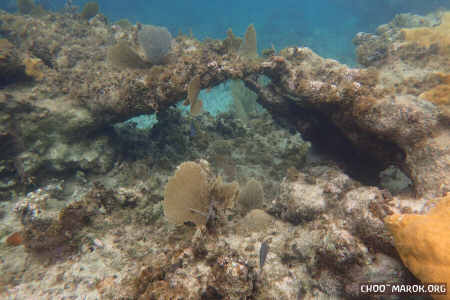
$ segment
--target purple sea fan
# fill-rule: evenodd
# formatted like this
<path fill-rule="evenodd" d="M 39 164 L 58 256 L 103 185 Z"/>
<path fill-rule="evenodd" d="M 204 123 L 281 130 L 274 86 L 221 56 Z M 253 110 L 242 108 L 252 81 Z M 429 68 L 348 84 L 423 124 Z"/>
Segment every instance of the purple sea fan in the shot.
<path fill-rule="evenodd" d="M 154 64 L 161 64 L 168 53 L 171 47 L 172 36 L 166 27 L 161 27 L 149 25 L 143 25 L 141 29 L 138 33 L 138 39 L 141 46 L 145 53 L 146 57 L 148 61 Z"/>

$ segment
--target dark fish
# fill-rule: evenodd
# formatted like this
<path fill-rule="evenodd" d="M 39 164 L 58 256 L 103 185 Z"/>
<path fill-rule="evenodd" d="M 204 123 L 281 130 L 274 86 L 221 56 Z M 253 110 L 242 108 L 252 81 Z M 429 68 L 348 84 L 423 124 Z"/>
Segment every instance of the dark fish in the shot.
<path fill-rule="evenodd" d="M 303 300 L 306 295 L 306 292 L 301 282 L 299 282 L 299 286 L 297 296 L 297 300 Z"/>
<path fill-rule="evenodd" d="M 76 9 L 75 5 L 74 7 L 73 5 L 73 1 L 71 0 L 66 0 L 64 7 L 64 10 L 67 12 L 74 12 Z"/>
<path fill-rule="evenodd" d="M 217 211 L 212 202 L 209 207 L 209 208 L 205 225 L 208 231 L 212 233 L 215 232 L 215 227 L 217 219 Z"/>
<path fill-rule="evenodd" d="M 193 121 L 192 121 L 190 125 L 191 125 L 190 128 L 190 136 L 193 137 L 196 135 L 196 129 L 194 124 Z"/>
<path fill-rule="evenodd" d="M 268 241 L 264 241 L 261 245 L 259 255 L 260 272 L 261 272 L 263 267 L 265 263 L 266 258 L 269 251 L 269 246 L 267 242 Z"/>

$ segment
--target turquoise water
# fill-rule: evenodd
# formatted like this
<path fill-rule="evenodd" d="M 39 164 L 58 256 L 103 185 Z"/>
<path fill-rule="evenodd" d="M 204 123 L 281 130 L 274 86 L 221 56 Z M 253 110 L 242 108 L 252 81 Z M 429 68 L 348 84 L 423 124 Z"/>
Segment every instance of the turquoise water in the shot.
<path fill-rule="evenodd" d="M 250 22 L 254 24 L 258 34 L 258 49 L 270 48 L 273 44 L 277 50 L 289 46 L 296 45 L 310 47 L 322 56 L 334 58 L 350 64 L 354 63 L 352 37 L 358 32 L 373 32 L 377 26 L 388 22 L 398 13 L 409 12 L 422 14 L 442 6 L 448 6 L 450 2 L 446 0 L 430 0 L 426 1 L 404 0 L 399 1 L 385 0 L 370 1 L 366 0 L 324 0 L 314 1 L 310 0 L 302 1 L 295 0 L 275 1 L 198 1 L 194 3 L 190 1 L 150 1 L 142 0 L 129 2 L 125 1 L 99 1 L 103 13 L 115 20 L 126 17 L 133 22 L 149 23 L 167 27 L 175 35 L 179 30 L 186 32 L 191 29 L 195 37 L 202 39 L 207 37 L 224 39 L 227 28 L 231 27 L 235 33 L 242 36 Z"/>
<path fill-rule="evenodd" d="M 356 66 L 355 49 L 351 39 L 359 32 L 374 32 L 378 25 L 390 22 L 396 14 L 406 12 L 424 14 L 437 9 L 450 6 L 450 0 L 381 0 L 377 1 L 359 0 L 340 0 L 298 1 L 294 0 L 276 1 L 196 1 L 195 5 L 189 1 L 148 1 L 144 0 L 128 1 L 104 1 L 99 1 L 100 11 L 113 22 L 126 18 L 132 23 L 150 24 L 167 27 L 174 37 L 180 32 L 187 33 L 193 32 L 194 37 L 202 40 L 206 38 L 222 39 L 226 38 L 226 29 L 231 28 L 236 35 L 243 36 L 248 25 L 254 23 L 257 33 L 259 51 L 274 47 L 277 51 L 289 46 L 307 46 L 322 56 L 335 59 L 348 65 Z M 205 110 L 213 115 L 228 110 L 232 99 L 229 84 L 225 83 L 207 92 L 202 90 L 200 98 L 204 100 Z M 42 4 L 50 9 L 59 10 L 63 8 L 64 1 L 42 0 Z M 132 121 L 138 121 L 138 126 L 147 127 L 154 123 L 155 117 L 143 117 Z M 72 4 L 81 7 L 88 1 L 76 1 Z M 9 7 L 14 10 L 15 0 Z"/>
<path fill-rule="evenodd" d="M 193 2 L 177 0 L 171 1 L 157 1 L 139 0 L 133 1 L 103 0 L 98 2 L 100 6 L 100 12 L 104 14 L 112 21 L 127 18 L 133 23 L 153 24 L 167 27 L 174 36 L 180 31 L 186 33 L 192 31 L 195 37 L 201 39 L 208 37 L 218 39 L 223 39 L 227 29 L 231 27 L 236 34 L 242 36 L 250 23 L 254 23 L 258 36 L 258 46 L 260 50 L 274 46 L 277 50 L 293 45 L 309 47 L 322 56 L 336 59 L 343 63 L 355 65 L 354 48 L 351 41 L 353 36 L 358 32 L 373 32 L 379 24 L 388 23 L 396 14 L 406 12 L 424 14 L 442 7 L 450 7 L 450 0 L 379 0 L 375 1 L 363 0 L 322 0 L 314 1 L 310 0 L 302 1 L 295 0 L 275 1 L 197 1 Z M 65 1 L 61 0 L 39 0 L 42 5 L 53 10 L 59 10 L 64 7 Z M 0 8 L 16 11 L 16 1 L 8 0 L 0 3 Z M 72 0 L 73 5 L 81 7 L 88 1 L 82 1 Z"/>
<path fill-rule="evenodd" d="M 192 1 L 99 1 L 101 15 L 79 13 L 87 1 L 72 0 L 67 10 L 67 0 L 0 0 L 0 219 L 0 299 L 175 299 L 281 299 L 367 299 L 360 288 L 371 283 L 416 284 L 446 257 L 446 251 L 419 256 L 420 275 L 403 260 L 397 238 L 384 217 L 394 213 L 426 213 L 449 188 L 450 168 L 445 158 L 450 157 L 449 107 L 439 98 L 445 91 L 450 68 L 444 34 L 450 15 L 438 9 L 450 9 L 450 0 Z M 430 231 L 431 238 L 411 245 L 411 250 L 446 249 L 446 235 Z M 415 35 L 411 42 L 402 28 L 419 26 L 432 37 L 439 31 L 439 42 L 424 46 Z M 228 28 L 245 41 L 238 47 L 232 37 L 221 43 Z M 425 224 L 419 216 L 420 225 L 413 225 L 411 241 L 422 236 L 416 229 Z M 357 34 L 358 53 L 358 65 L 352 40 Z M 135 27 L 114 23 L 127 18 Z M 33 5 L 33 1 L 52 13 L 44 12 Z M 262 50 L 272 48 L 272 57 Z"/>

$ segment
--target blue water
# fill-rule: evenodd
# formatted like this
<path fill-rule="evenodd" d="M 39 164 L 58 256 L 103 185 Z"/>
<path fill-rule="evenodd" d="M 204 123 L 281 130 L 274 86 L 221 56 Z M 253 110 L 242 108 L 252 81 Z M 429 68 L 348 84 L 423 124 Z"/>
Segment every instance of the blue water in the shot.
<path fill-rule="evenodd" d="M 207 37 L 223 39 L 227 30 L 230 26 L 236 34 L 242 36 L 250 23 L 254 23 L 258 36 L 259 50 L 273 46 L 278 50 L 288 46 L 296 45 L 310 47 L 322 56 L 336 59 L 343 63 L 355 64 L 354 53 L 354 47 L 351 42 L 355 34 L 361 31 L 370 32 L 375 30 L 378 25 L 389 22 L 396 14 L 401 12 L 426 13 L 439 7 L 450 7 L 450 0 L 294 0 L 274 1 L 260 0 L 196 1 L 177 0 L 169 1 L 154 1 L 148 0 L 126 1 L 118 1 L 105 0 L 99 1 L 102 11 L 112 19 L 128 18 L 132 22 L 148 23 L 165 26 L 175 35 L 180 31 L 187 32 L 191 29 L 195 37 L 202 39 Z"/>
<path fill-rule="evenodd" d="M 219 39 L 224 39 L 227 28 L 231 27 L 236 34 L 242 36 L 250 23 L 254 24 L 257 31 L 259 51 L 273 46 L 278 50 L 288 46 L 306 46 L 311 48 L 322 56 L 332 58 L 351 65 L 355 64 L 354 49 L 351 40 L 358 31 L 373 32 L 378 25 L 389 22 L 397 13 L 408 12 L 423 14 L 441 8 L 450 8 L 450 0 L 293 0 L 276 1 L 258 0 L 243 0 L 214 1 L 199 0 L 193 1 L 179 0 L 165 1 L 143 0 L 128 1 L 118 0 L 99 0 L 100 11 L 113 21 L 124 18 L 128 19 L 133 23 L 137 22 L 165 26 L 175 35 L 180 31 L 186 33 L 192 30 L 195 37 L 202 39 L 209 37 Z M 59 10 L 64 6 L 65 0 L 34 0 L 53 10 Z M 16 0 L 1 0 L 0 7 L 14 12 Z M 86 1 L 73 0 L 73 4 L 81 7 Z"/>

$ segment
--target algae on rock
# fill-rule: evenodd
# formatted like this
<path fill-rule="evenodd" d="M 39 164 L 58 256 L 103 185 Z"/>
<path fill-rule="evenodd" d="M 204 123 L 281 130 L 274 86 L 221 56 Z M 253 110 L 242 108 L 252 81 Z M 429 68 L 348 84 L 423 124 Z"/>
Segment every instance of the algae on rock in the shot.
<path fill-rule="evenodd" d="M 18 49 L 10 42 L 6 39 L 0 39 L 0 87 L 14 82 L 19 80 L 23 80 L 27 78 L 25 71 L 25 67 L 20 58 L 18 53 Z"/>

